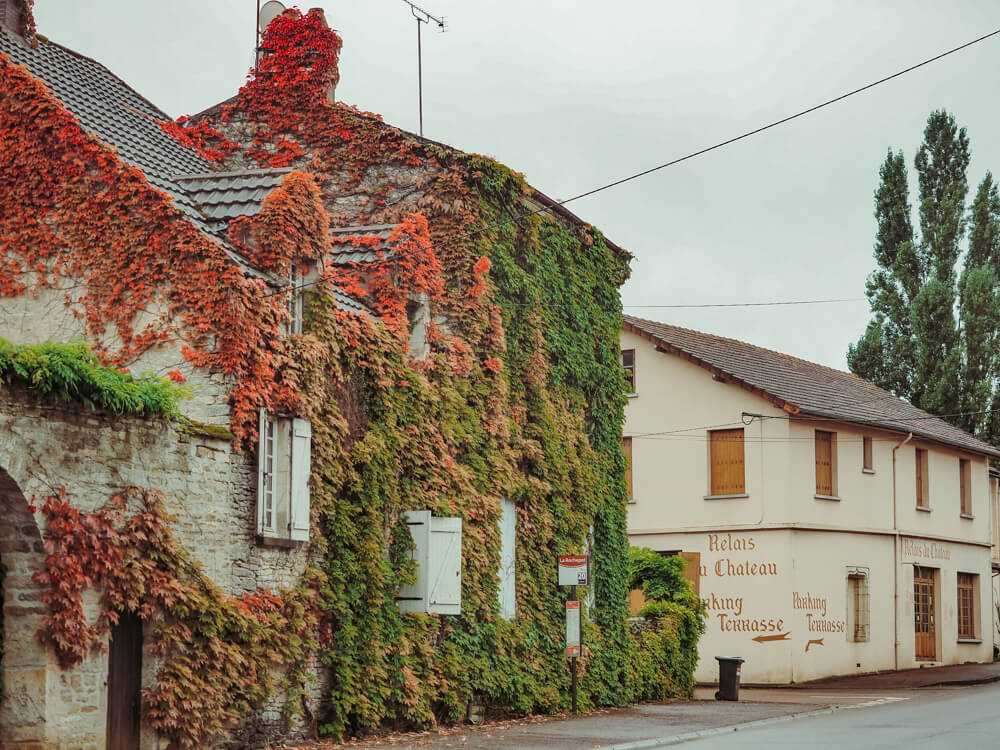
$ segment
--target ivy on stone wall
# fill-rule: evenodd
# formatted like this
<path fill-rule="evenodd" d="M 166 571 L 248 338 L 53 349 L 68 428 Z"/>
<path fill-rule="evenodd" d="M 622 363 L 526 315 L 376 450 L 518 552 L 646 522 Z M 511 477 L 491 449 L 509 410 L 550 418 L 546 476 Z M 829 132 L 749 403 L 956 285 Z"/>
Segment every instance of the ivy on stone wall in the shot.
<path fill-rule="evenodd" d="M 628 565 L 621 432 L 624 403 L 618 341 L 621 311 L 618 289 L 628 276 L 628 255 L 610 246 L 594 228 L 560 216 L 522 214 L 534 194 L 522 177 L 485 156 L 462 154 L 388 127 L 377 118 L 328 100 L 341 42 L 316 11 L 281 15 L 265 35 L 261 72 L 213 116 L 164 126 L 182 143 L 211 153 L 222 169 L 262 164 L 296 167 L 255 217 L 238 223 L 229 236 L 245 255 L 274 270 L 327 253 L 326 227 L 386 223 L 396 226 L 384 264 L 323 270 L 310 294 L 303 334 L 280 336 L 284 300 L 225 266 L 216 247 L 196 235 L 137 175 L 61 121 L 67 149 L 85 149 L 102 172 L 73 174 L 74 183 L 52 198 L 52 207 L 84 201 L 87 209 L 53 214 L 52 224 L 66 223 L 59 244 L 24 217 L 1 228 L 29 227 L 23 247 L 40 247 L 0 272 L 0 294 L 23 294 L 30 288 L 23 278 L 40 264 L 47 284 L 74 273 L 93 289 L 82 301 L 90 332 L 114 324 L 128 346 L 108 357 L 134 357 L 179 329 L 196 342 L 185 354 L 194 366 L 234 376 L 232 431 L 241 450 L 252 449 L 257 407 L 280 408 L 312 422 L 310 566 L 297 590 L 254 604 L 225 597 L 191 574 L 156 513 L 140 512 L 158 541 L 140 544 L 128 515 L 108 521 L 109 544 L 132 563 L 122 575 L 121 560 L 102 569 L 106 620 L 130 607 L 151 620 L 169 656 L 147 701 L 147 718 L 183 747 L 231 727 L 277 688 L 264 662 L 273 660 L 291 674 L 288 695 L 299 699 L 310 658 L 330 672 L 331 689 L 317 719 L 323 733 L 337 738 L 385 727 L 421 727 L 462 720 L 471 701 L 503 713 L 554 712 L 569 706 L 569 677 L 563 645 L 565 591 L 556 584 L 555 556 L 593 548 L 594 604 L 586 621 L 581 706 L 619 705 L 650 693 L 651 662 L 627 630 Z M 456 618 L 399 613 L 394 595 L 413 575 L 404 512 L 424 509 L 463 520 L 463 608 Z M 516 503 L 517 617 L 509 622 L 498 614 L 501 499 Z M 133 187 L 135 225 L 117 220 L 103 229 L 116 240 L 115 285 L 91 240 L 91 214 Z M 419 362 L 408 355 L 406 305 L 416 291 L 430 298 L 429 354 Z M 148 300 L 165 300 L 183 319 L 131 335 L 136 311 Z M 17 117 L 0 118 L 13 143 L 38 162 L 53 144 L 16 132 Z M 207 649 L 232 649 L 243 682 L 201 664 Z M 20 111 L 56 106 L 2 65 L 0 73 L 18 85 Z M 363 298 L 376 318 L 348 314 L 336 306 L 333 283 Z M 46 630 L 57 653 L 68 648 L 54 620 Z M 58 503 L 49 507 L 49 527 L 66 513 Z M 295 644 L 281 641 L 272 624 L 297 635 Z M 67 617 L 87 643 L 92 628 Z M 89 180 L 105 180 L 115 189 L 93 192 Z M 156 272 L 131 278 L 128 268 L 155 268 Z M 154 583 L 169 583 L 144 605 Z M 219 287 L 232 287 L 233 297 L 219 298 Z"/>

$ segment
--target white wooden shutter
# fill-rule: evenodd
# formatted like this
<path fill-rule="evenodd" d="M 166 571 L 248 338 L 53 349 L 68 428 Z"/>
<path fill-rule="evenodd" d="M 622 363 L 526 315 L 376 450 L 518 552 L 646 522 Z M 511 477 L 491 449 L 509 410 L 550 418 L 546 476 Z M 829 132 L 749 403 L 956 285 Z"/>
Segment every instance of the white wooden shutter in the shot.
<path fill-rule="evenodd" d="M 461 615 L 461 579 L 462 525 L 461 518 L 431 518 L 429 545 L 429 565 L 428 612 L 438 614 Z"/>
<path fill-rule="evenodd" d="M 401 584 L 396 600 L 400 612 L 428 612 L 427 599 L 429 559 L 429 539 L 431 520 L 431 511 L 408 511 L 405 515 L 407 524 L 414 546 L 410 554 L 416 565 L 414 584 Z"/>
<path fill-rule="evenodd" d="M 291 434 L 290 503 L 290 538 L 295 541 L 308 541 L 310 529 L 310 507 L 309 484 L 311 465 L 311 424 L 307 421 L 293 418 Z"/>
<path fill-rule="evenodd" d="M 507 619 L 514 619 L 516 615 L 516 580 L 515 576 L 516 556 L 516 504 L 504 497 L 501 501 L 500 535 L 501 547 L 500 551 L 499 588 L 499 608 L 501 616 Z"/>

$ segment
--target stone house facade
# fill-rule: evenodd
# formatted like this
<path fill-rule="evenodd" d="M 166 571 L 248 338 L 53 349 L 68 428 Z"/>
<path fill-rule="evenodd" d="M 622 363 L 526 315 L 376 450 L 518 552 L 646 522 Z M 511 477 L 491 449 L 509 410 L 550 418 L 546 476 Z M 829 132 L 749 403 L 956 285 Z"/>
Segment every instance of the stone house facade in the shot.
<path fill-rule="evenodd" d="M 708 616 L 696 678 L 707 682 L 717 679 L 716 655 L 743 656 L 742 678 L 745 683 L 794 683 L 828 676 L 992 660 L 991 505 L 989 459 L 998 457 L 997 449 L 850 374 L 742 342 L 625 315 L 620 341 L 632 384 L 623 437 L 631 462 L 628 522 L 631 544 L 685 557 Z"/>
<path fill-rule="evenodd" d="M 328 539 L 316 544 L 335 512 L 316 501 L 341 468 L 317 477 L 315 446 L 335 437 L 349 447 L 363 439 L 374 395 L 350 373 L 334 387 L 334 369 L 309 371 L 314 360 L 346 351 L 362 368 L 384 361 L 418 379 L 439 362 L 479 379 L 454 398 L 485 400 L 472 431 L 497 443 L 518 471 L 493 471 L 492 483 L 511 482 L 527 504 L 552 493 L 541 438 L 514 441 L 510 434 L 533 417 L 500 380 L 506 349 L 501 309 L 485 305 L 490 241 L 473 238 L 479 262 L 455 241 L 439 241 L 437 260 L 427 254 L 436 231 L 466 239 L 469 192 L 453 183 L 456 163 L 478 179 L 500 166 L 388 126 L 375 117 L 332 102 L 338 41 L 315 10 L 277 19 L 317 49 L 297 70 L 313 74 L 310 92 L 294 88 L 301 82 L 261 74 L 232 101 L 177 124 L 100 64 L 32 33 L 29 2 L 0 1 L 0 131 L 16 145 L 0 156 L 0 185 L 18 204 L 0 219 L 0 336 L 16 346 L 86 339 L 105 365 L 182 382 L 189 394 L 172 422 L 51 401 L 9 375 L 0 388 L 0 562 L 3 566 L 3 692 L 0 701 L 0 746 L 15 748 L 167 747 L 177 737 L 150 725 L 148 700 L 167 658 L 152 648 L 165 621 L 135 619 L 126 606 L 101 643 L 71 668 L 38 637 L 51 623 L 50 588 L 37 577 L 50 568 L 53 531 L 41 508 L 44 498 L 69 497 L 76 512 L 94 518 L 127 488 L 156 488 L 174 541 L 194 563 L 193 581 L 239 615 L 279 591 L 301 588 L 308 570 L 329 572 Z M 515 543 L 518 556 L 576 550 L 589 525 L 614 558 L 626 543 L 615 535 L 622 508 L 607 490 L 609 507 L 560 510 L 570 548 L 526 524 L 546 514 L 545 505 L 517 508 L 504 487 L 477 495 L 456 451 L 443 439 L 433 446 L 448 468 L 442 475 L 463 486 L 471 508 L 455 506 L 456 489 L 439 489 L 442 511 L 461 515 L 468 530 L 461 571 L 466 594 L 505 559 L 510 578 L 486 584 L 505 587 L 503 612 L 516 636 L 518 608 L 543 609 L 531 596 L 560 606 L 556 585 L 547 581 L 514 594 Z M 337 665 L 320 668 L 318 653 L 308 653 L 295 668 L 307 676 L 291 716 L 274 692 L 189 746 L 262 746 L 316 731 Z M 529 240 L 544 230 L 577 242 L 599 278 L 625 280 L 628 255 L 578 218 L 528 185 L 510 180 Z M 608 477 L 614 476 L 617 445 L 593 448 L 582 429 L 589 396 L 578 386 L 555 416 L 541 408 L 574 454 L 594 464 L 594 450 L 613 450 Z M 299 343 L 312 297 L 334 300 L 343 340 Z M 620 309 L 615 293 L 604 329 L 596 326 L 585 348 L 601 355 L 602 378 L 618 382 L 613 338 Z M 324 423 L 295 409 L 310 386 L 336 395 L 336 418 Z M 547 345 L 536 338 L 528 387 L 535 406 L 547 404 Z M 371 716 L 355 705 L 333 724 L 340 733 L 378 726 L 397 706 Z M 616 608 L 625 595 L 607 583 L 592 616 L 600 624 L 602 601 L 612 602 L 603 628 L 626 627 Z M 339 633 L 313 599 L 305 614 L 317 618 L 318 643 L 331 654 Z M 84 586 L 81 616 L 92 623 L 108 608 L 99 586 Z M 389 550 L 398 517 L 387 514 L 371 537 Z M 480 610 L 464 616 L 495 629 L 490 601 L 473 589 Z M 427 466 L 435 456 L 419 456 L 421 480 L 445 485 Z M 442 620 L 430 643 L 442 643 L 451 626 Z M 387 351 L 397 338 L 404 341 L 402 359 Z M 615 401 L 602 405 L 617 429 Z M 410 387 L 401 381 L 375 384 L 384 390 Z M 438 705 L 412 721 L 433 722 Z M 421 680 L 407 679 L 404 689 L 419 693 Z M 507 531 L 500 550 L 501 505 Z M 406 627 L 425 628 L 425 620 L 413 617 Z M 576 493 L 579 470 L 565 484 Z M 541 324 L 528 317 L 530 337 Z M 547 686 L 538 701 L 558 693 Z"/>

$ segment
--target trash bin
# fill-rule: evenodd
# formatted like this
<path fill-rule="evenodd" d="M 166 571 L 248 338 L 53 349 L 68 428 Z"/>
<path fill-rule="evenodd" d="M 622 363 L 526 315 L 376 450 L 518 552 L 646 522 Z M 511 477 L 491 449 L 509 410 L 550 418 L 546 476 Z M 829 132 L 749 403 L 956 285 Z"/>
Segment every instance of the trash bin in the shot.
<path fill-rule="evenodd" d="M 719 689 L 715 695 L 716 700 L 738 701 L 740 681 L 741 666 L 745 660 L 740 657 L 723 657 L 717 656 L 716 659 L 719 663 Z"/>

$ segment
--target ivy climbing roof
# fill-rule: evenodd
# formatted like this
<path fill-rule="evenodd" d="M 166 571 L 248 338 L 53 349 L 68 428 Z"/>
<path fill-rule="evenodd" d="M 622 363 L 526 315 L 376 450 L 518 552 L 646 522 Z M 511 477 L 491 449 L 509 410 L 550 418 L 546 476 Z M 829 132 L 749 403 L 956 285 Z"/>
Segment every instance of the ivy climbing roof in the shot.
<path fill-rule="evenodd" d="M 332 263 L 339 265 L 355 263 L 367 263 L 392 258 L 392 252 L 385 252 L 386 244 L 392 232 L 398 225 L 390 224 L 339 227 L 331 229 L 332 238 L 330 259 Z M 357 238 L 371 241 L 359 246 L 351 242 L 351 238 Z"/>
<path fill-rule="evenodd" d="M 65 108 L 76 117 L 83 129 L 116 150 L 122 161 L 141 170 L 150 184 L 168 195 L 191 222 L 225 248 L 232 259 L 250 271 L 248 260 L 235 252 L 223 236 L 228 221 L 239 216 L 252 216 L 259 212 L 261 199 L 277 186 L 290 169 L 265 169 L 230 172 L 214 171 L 212 163 L 179 142 L 161 128 L 159 123 L 172 120 L 168 115 L 139 94 L 100 63 L 42 37 L 35 49 L 7 29 L 0 25 L 0 52 L 48 87 Z M 354 313 L 370 314 L 364 305 L 338 290 L 336 296 L 342 308 Z"/>
<path fill-rule="evenodd" d="M 289 168 L 267 168 L 224 172 L 204 172 L 196 174 L 179 174 L 173 178 L 187 193 L 200 209 L 213 228 L 222 232 L 230 220 L 242 216 L 253 216 L 259 212 L 262 199 L 278 186 L 284 176 L 293 170 Z"/>
<path fill-rule="evenodd" d="M 651 341 L 659 350 L 685 358 L 709 370 L 725 381 L 731 381 L 766 398 L 790 413 L 836 420 L 908 433 L 957 448 L 1000 458 L 1000 450 L 964 431 L 855 375 L 737 340 L 625 315 L 622 322 L 625 329 Z"/>
<path fill-rule="evenodd" d="M 193 151 L 184 147 L 161 129 L 157 122 L 171 119 L 101 64 L 50 41 L 40 39 L 37 48 L 31 48 L 7 29 L 0 27 L 0 50 L 16 64 L 24 66 L 30 74 L 45 84 L 70 112 L 76 116 L 82 127 L 116 150 L 123 161 L 140 169 L 154 187 L 169 194 L 183 212 L 205 231 L 201 215 L 188 195 L 172 178 L 173 174 L 211 171 L 211 164 Z"/>

